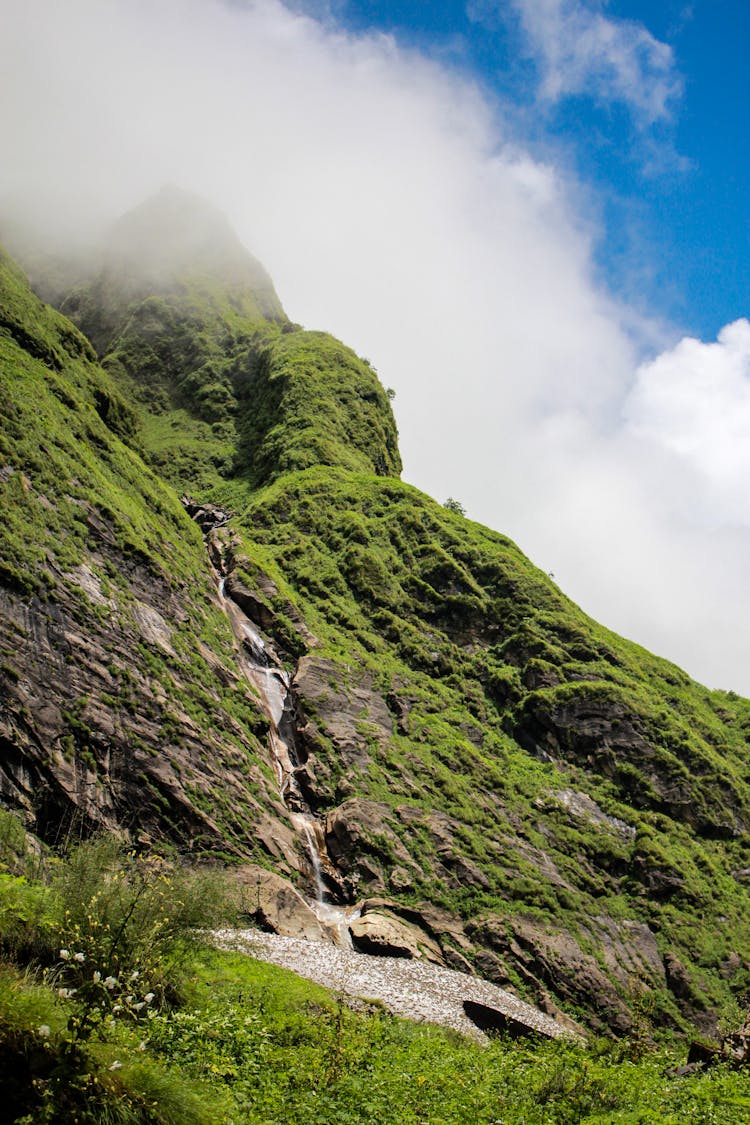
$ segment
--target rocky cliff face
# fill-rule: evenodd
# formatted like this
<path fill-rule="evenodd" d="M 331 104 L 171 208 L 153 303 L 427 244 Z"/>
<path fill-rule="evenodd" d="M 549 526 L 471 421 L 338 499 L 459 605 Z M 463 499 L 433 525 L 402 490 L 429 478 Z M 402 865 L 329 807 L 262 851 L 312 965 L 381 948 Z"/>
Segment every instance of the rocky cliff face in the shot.
<path fill-rule="evenodd" d="M 128 266 L 117 238 L 118 270 L 109 266 L 62 301 L 97 345 L 34 296 L 9 260 L 0 261 L 0 485 L 3 519 L 0 535 L 0 792 L 46 840 L 103 827 L 241 863 L 249 910 L 266 927 L 319 935 L 327 930 L 304 903 L 322 879 L 328 897 L 362 910 L 351 931 L 361 949 L 423 957 L 513 987 L 553 1013 L 572 1009 L 594 1026 L 625 1031 L 634 999 L 648 989 L 664 1024 L 710 1026 L 720 1005 L 750 982 L 744 954 L 750 940 L 747 749 L 750 703 L 694 685 L 683 673 L 591 622 L 504 537 L 443 508 L 401 481 L 395 426 L 387 397 L 369 366 L 332 338 L 289 325 L 264 274 L 237 247 L 215 216 L 200 220 L 163 199 L 127 221 L 121 230 L 169 229 L 157 252 Z M 270 666 L 285 695 L 277 717 L 246 668 Z M 285 739 L 295 801 L 279 793 L 276 737 Z M 313 831 L 300 830 L 301 807 Z"/>

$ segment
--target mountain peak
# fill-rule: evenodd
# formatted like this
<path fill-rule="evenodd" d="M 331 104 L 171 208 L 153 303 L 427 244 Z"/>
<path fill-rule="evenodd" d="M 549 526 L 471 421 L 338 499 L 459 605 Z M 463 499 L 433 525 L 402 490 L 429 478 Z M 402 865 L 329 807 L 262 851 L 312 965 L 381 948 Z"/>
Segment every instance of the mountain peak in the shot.
<path fill-rule="evenodd" d="M 122 216 L 111 229 L 105 252 L 105 269 L 108 274 L 126 275 L 129 284 L 139 289 L 169 289 L 185 280 L 198 278 L 218 282 L 228 290 L 249 292 L 256 296 L 261 314 L 267 319 L 286 319 L 269 274 L 241 243 L 225 215 L 203 198 L 174 185 L 166 186 Z"/>
<path fill-rule="evenodd" d="M 172 185 L 168 185 L 120 217 L 111 230 L 107 248 L 107 260 L 124 260 L 137 267 L 140 272 L 157 274 L 195 268 L 214 270 L 230 264 L 245 263 L 250 256 L 241 244 L 224 214 L 199 196 Z"/>

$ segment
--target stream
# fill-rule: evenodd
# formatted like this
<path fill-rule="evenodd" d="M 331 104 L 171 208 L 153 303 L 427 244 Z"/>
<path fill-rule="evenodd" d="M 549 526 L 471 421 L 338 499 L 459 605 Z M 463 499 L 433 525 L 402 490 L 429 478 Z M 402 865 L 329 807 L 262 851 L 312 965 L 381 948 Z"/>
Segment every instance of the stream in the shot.
<path fill-rule="evenodd" d="M 291 823 L 304 842 L 309 859 L 314 895 L 307 897 L 308 904 L 322 925 L 332 932 L 337 944 L 345 949 L 352 949 L 349 922 L 360 916 L 356 907 L 344 907 L 331 903 L 325 881 L 325 869 L 332 866 L 326 848 L 323 826 L 313 814 L 302 793 L 296 775 L 299 762 L 295 749 L 294 702 L 288 673 L 270 656 L 263 639 L 255 625 L 225 591 L 226 575 L 219 579 L 218 593 L 221 606 L 229 618 L 238 647 L 238 664 L 244 677 L 256 690 L 269 722 L 269 747 L 276 773 L 279 795 L 288 812 Z"/>

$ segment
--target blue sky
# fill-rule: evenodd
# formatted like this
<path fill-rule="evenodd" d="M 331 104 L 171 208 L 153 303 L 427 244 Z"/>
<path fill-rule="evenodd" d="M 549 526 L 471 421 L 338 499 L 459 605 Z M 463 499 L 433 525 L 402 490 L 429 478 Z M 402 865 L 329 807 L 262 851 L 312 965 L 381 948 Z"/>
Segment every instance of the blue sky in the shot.
<path fill-rule="evenodd" d="M 379 29 L 471 75 L 515 114 L 514 123 L 525 144 L 543 151 L 553 149 L 596 194 L 593 201 L 606 230 L 597 247 L 597 262 L 612 290 L 656 310 L 691 333 L 712 339 L 723 324 L 750 313 L 750 122 L 750 4 L 745 0 L 680 0 L 616 0 L 598 8 L 611 22 L 638 22 L 674 53 L 670 69 L 677 89 L 664 116 L 654 122 L 643 122 L 621 101 L 584 90 L 551 103 L 538 101 L 539 67 L 511 2 L 463 4 L 460 0 L 346 0 L 334 7 L 340 22 L 356 31 Z"/>

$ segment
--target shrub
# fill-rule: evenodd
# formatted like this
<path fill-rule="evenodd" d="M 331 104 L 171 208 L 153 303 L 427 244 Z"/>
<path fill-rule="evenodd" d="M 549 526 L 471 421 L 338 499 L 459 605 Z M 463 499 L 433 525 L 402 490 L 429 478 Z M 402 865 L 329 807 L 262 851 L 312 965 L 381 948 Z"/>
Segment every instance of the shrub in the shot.
<path fill-rule="evenodd" d="M 231 908 L 225 879 L 212 870 L 177 868 L 158 856 L 141 856 L 126 850 L 112 837 L 102 837 L 77 845 L 57 871 L 51 889 L 59 924 L 59 946 L 73 954 L 59 970 L 69 988 L 87 985 L 94 971 L 119 982 L 134 973 L 150 983 L 150 989 L 163 998 L 175 998 L 180 988 L 179 970 L 204 929 L 226 917 Z"/>

